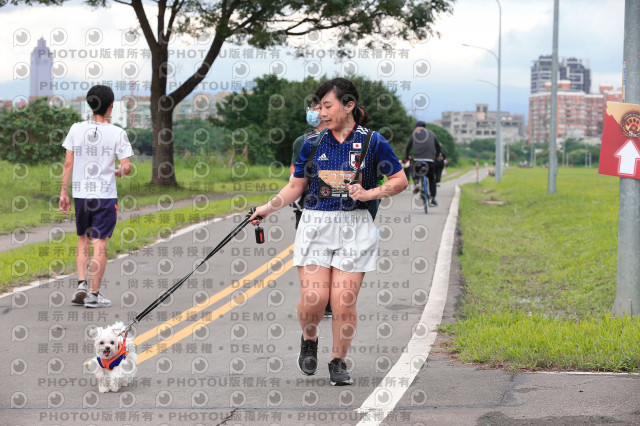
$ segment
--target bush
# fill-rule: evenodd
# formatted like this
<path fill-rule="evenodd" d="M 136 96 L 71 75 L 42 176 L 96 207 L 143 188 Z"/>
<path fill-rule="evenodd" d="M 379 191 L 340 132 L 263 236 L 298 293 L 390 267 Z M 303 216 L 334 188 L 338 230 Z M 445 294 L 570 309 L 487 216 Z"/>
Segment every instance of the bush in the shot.
<path fill-rule="evenodd" d="M 64 155 L 64 150 L 61 146 L 72 124 L 81 121 L 80 115 L 70 108 L 61 108 L 50 106 L 46 98 L 38 98 L 26 106 L 8 111 L 0 111 L 0 118 L 0 158 L 16 163 L 34 164 L 44 162 L 52 162 L 59 161 Z"/>
<path fill-rule="evenodd" d="M 224 129 L 214 126 L 209 120 L 193 119 L 185 119 L 173 122 L 174 144 L 174 151 L 177 155 L 208 156 L 214 154 L 221 154 L 224 142 Z M 140 128 L 127 128 L 127 133 L 133 149 L 139 154 L 144 155 L 152 155 L 153 147 L 153 130 Z"/>
<path fill-rule="evenodd" d="M 426 127 L 434 132 L 437 138 L 441 145 L 441 147 L 447 157 L 450 165 L 454 166 L 458 164 L 458 153 L 453 136 L 444 128 L 427 122 Z"/>
<path fill-rule="evenodd" d="M 232 151 L 236 161 L 247 162 L 251 164 L 267 165 L 276 160 L 276 149 L 275 144 L 267 143 L 263 134 L 258 126 L 251 124 L 247 126 L 233 131 L 226 130 L 225 135 L 225 144 L 228 150 Z"/>
<path fill-rule="evenodd" d="M 293 141 L 310 129 L 305 119 L 305 108 L 309 105 L 310 97 L 321 83 L 329 77 L 323 76 L 317 80 L 309 77 L 300 82 L 281 79 L 271 74 L 255 79 L 256 85 L 252 91 L 245 90 L 227 96 L 218 106 L 219 119 L 211 120 L 215 126 L 224 127 L 227 131 L 227 142 L 225 146 L 236 153 L 245 151 L 244 144 L 246 140 L 250 163 L 267 164 L 274 159 L 288 165 L 291 158 Z M 359 104 L 370 114 L 370 120 L 365 127 L 378 131 L 389 141 L 397 156 L 403 158 L 407 142 L 414 128 L 415 118 L 410 116 L 395 91 L 390 89 L 381 81 L 375 81 L 360 77 L 351 77 L 360 94 Z M 429 125 L 436 133 L 453 165 L 457 159 L 456 148 L 452 138 L 445 129 L 435 126 Z M 229 146 L 230 136 L 234 131 L 234 146 Z"/>

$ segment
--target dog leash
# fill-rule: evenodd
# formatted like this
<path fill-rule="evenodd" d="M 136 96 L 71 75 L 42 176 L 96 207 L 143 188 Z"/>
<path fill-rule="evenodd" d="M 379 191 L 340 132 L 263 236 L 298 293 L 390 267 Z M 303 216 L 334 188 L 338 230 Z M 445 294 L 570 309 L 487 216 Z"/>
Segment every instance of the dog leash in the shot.
<path fill-rule="evenodd" d="M 145 309 L 134 318 L 132 322 L 128 324 L 118 336 L 123 335 L 123 340 L 126 345 L 126 338 L 132 326 L 138 323 L 179 288 L 199 267 L 218 252 L 236 236 L 250 221 L 251 215 L 255 212 L 255 208 L 252 208 L 241 223 L 224 238 L 193 270 L 166 291 L 161 295 Z M 263 218 L 258 215 L 255 219 L 260 220 Z M 258 243 L 264 242 L 264 239 Z"/>

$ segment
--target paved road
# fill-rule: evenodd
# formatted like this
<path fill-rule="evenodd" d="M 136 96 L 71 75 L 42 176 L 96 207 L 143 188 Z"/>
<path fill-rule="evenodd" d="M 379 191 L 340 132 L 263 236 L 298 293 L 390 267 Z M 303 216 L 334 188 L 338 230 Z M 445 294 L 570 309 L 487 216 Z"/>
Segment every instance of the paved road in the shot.
<path fill-rule="evenodd" d="M 96 380 L 84 371 L 82 364 L 93 355 L 92 343 L 85 334 L 90 326 L 131 319 L 173 281 L 187 273 L 197 258 L 210 250 L 240 219 L 236 216 L 187 230 L 171 239 L 108 263 L 104 292 L 115 303 L 111 309 L 90 310 L 68 304 L 77 277 L 73 276 L 0 298 L 3 337 L 10 343 L 0 350 L 0 366 L 6 386 L 0 387 L 0 424 L 99 424 L 236 425 L 475 424 L 536 424 L 633 423 L 638 419 L 639 385 L 637 376 L 597 376 L 533 374 L 518 375 L 457 365 L 438 349 L 439 336 L 431 350 L 404 362 L 415 346 L 415 336 L 431 331 L 420 331 L 425 319 L 438 310 L 426 309 L 444 295 L 433 290 L 450 271 L 438 270 L 437 256 L 445 257 L 440 243 L 457 184 L 475 180 L 472 173 L 442 184 L 438 197 L 440 204 L 426 216 L 408 191 L 384 203 L 376 221 L 383 239 L 377 273 L 367 274 L 358 302 L 359 324 L 347 363 L 355 382 L 353 386 L 336 388 L 329 385 L 327 367 L 331 344 L 330 323 L 326 320 L 320 324 L 319 371 L 314 377 L 301 376 L 296 366 L 300 335 L 295 309 L 299 292 L 297 274 L 292 266 L 293 214 L 288 209 L 270 217 L 264 225 L 268 243 L 257 246 L 249 228 L 172 297 L 136 327 L 139 368 L 136 385 L 118 393 L 98 394 Z M 451 319 L 459 292 L 454 261 L 451 284 L 443 301 L 445 321 Z M 398 397 L 392 411 L 389 404 Z"/>

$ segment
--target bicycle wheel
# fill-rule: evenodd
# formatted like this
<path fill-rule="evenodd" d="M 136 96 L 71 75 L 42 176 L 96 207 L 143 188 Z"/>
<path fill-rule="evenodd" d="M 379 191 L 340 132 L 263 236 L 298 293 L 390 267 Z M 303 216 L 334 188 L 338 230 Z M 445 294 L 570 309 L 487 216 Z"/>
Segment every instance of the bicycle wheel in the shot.
<path fill-rule="evenodd" d="M 428 190 L 427 180 L 426 176 L 422 176 L 421 181 L 422 190 L 421 193 L 424 203 L 424 208 L 425 214 L 428 214 L 429 195 Z"/>

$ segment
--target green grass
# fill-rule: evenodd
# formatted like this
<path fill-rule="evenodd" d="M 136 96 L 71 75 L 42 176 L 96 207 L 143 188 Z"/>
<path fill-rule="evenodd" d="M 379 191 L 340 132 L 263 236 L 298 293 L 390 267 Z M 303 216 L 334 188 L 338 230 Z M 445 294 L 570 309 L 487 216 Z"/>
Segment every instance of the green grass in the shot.
<path fill-rule="evenodd" d="M 468 172 L 474 169 L 475 165 L 474 166 L 468 165 L 463 165 L 465 166 L 447 167 L 445 170 L 447 171 L 447 175 L 443 175 L 441 181 L 445 182 L 449 180 L 458 178 L 462 176 Z"/>
<path fill-rule="evenodd" d="M 557 194 L 547 195 L 547 169 L 509 169 L 499 184 L 490 179 L 463 187 L 460 205 L 460 223 L 463 245 L 460 260 L 467 291 L 458 313 L 460 322 L 442 328 L 456 336 L 450 346 L 463 361 L 486 363 L 511 369 L 534 369 L 640 371 L 640 350 L 637 346 L 640 324 L 636 319 L 610 319 L 610 313 L 616 290 L 618 179 L 598 175 L 595 169 L 563 169 L 558 174 Z M 504 205 L 484 204 L 483 200 L 504 201 Z"/>
<path fill-rule="evenodd" d="M 640 351 L 637 346 L 640 336 L 640 320 L 636 317 L 627 317 L 620 319 L 613 319 L 608 313 L 579 320 L 568 320 L 521 312 L 510 312 L 499 314 L 484 314 L 445 328 L 449 331 L 455 332 L 455 340 L 451 347 L 463 361 L 486 363 L 491 366 L 513 370 L 571 370 L 596 371 L 637 372 L 640 365 Z"/>
<path fill-rule="evenodd" d="M 275 168 L 271 174 L 268 166 L 251 166 L 247 169 L 240 167 L 233 169 L 209 164 L 209 169 L 198 163 L 198 159 L 185 159 L 177 158 L 174 164 L 179 187 L 169 188 L 148 185 L 151 180 L 151 163 L 134 161 L 134 173 L 117 181 L 120 202 L 127 208 L 138 207 L 156 203 L 161 195 L 168 194 L 175 200 L 187 199 L 197 194 L 208 193 L 246 193 L 279 190 L 288 179 L 288 170 Z M 21 167 L 5 161 L 0 161 L 0 178 L 4 191 L 0 204 L 3 213 L 0 217 L 0 235 L 10 233 L 17 227 L 29 228 L 49 225 L 69 218 L 58 209 L 62 163 Z"/>
<path fill-rule="evenodd" d="M 192 206 L 172 210 L 168 212 L 161 212 L 129 219 L 118 222 L 108 246 L 108 258 L 113 258 L 120 254 L 136 250 L 160 238 L 167 237 L 168 233 L 186 225 L 233 212 L 246 212 L 249 208 L 263 203 L 274 194 L 265 193 L 210 202 L 207 208 L 203 205 L 199 209 Z M 0 293 L 8 291 L 13 287 L 24 285 L 37 279 L 71 273 L 76 270 L 75 251 L 77 240 L 75 233 L 69 233 L 59 242 L 49 242 L 30 245 L 3 253 L 0 257 Z M 211 245 L 217 244 L 217 241 L 212 241 Z M 203 254 L 199 250 L 198 257 Z"/>
<path fill-rule="evenodd" d="M 459 157 L 457 163 L 456 162 L 456 167 L 464 167 L 469 166 L 474 167 L 476 164 L 477 158 L 476 160 L 475 154 L 473 157 L 463 156 Z M 481 159 L 478 159 L 480 167 L 483 167 L 485 163 L 491 164 L 492 162 L 491 160 L 487 159 L 479 158 Z"/>

